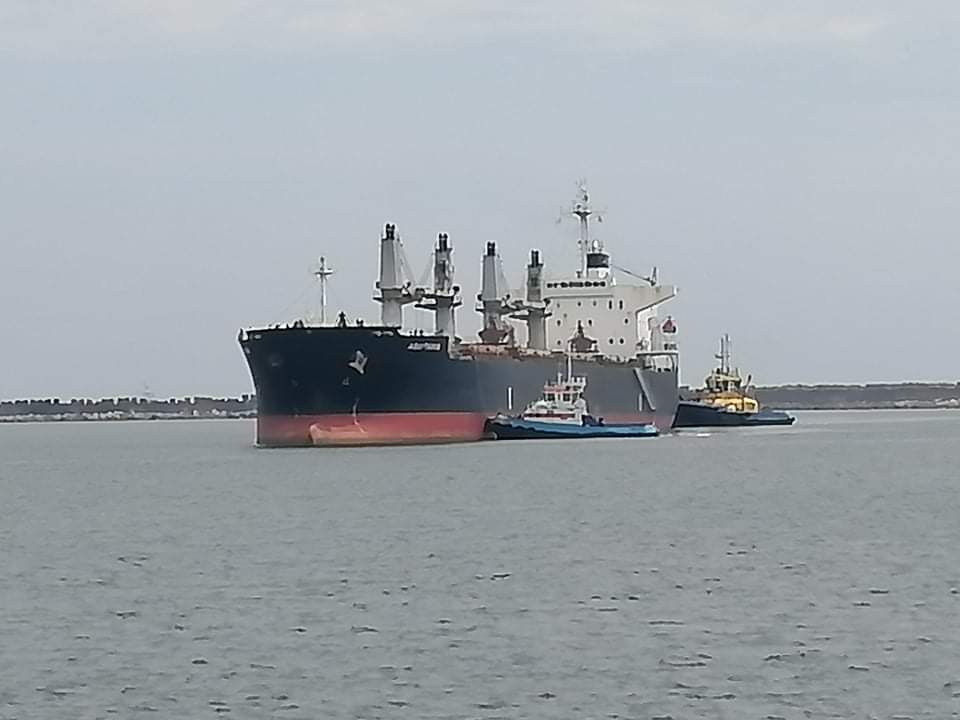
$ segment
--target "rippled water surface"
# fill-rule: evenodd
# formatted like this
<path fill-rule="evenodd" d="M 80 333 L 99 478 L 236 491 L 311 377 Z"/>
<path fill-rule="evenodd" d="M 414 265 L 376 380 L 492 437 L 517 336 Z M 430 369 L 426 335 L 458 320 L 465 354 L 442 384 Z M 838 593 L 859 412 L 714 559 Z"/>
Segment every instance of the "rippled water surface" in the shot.
<path fill-rule="evenodd" d="M 796 428 L 692 432 L 650 440 L 498 443 L 428 448 L 257 451 L 250 423 L 237 421 L 0 426 L 0 718 L 191 717 L 265 718 L 960 718 L 960 412 L 805 413 Z"/>

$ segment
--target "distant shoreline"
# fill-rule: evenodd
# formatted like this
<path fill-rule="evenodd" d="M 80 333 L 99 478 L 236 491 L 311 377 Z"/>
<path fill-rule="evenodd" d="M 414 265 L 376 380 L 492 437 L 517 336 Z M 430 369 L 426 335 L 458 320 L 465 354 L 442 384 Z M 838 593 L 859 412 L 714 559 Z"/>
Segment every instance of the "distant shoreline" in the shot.
<path fill-rule="evenodd" d="M 82 398 L 65 401 L 55 398 L 7 401 L 0 401 L 0 423 L 49 422 L 109 422 L 145 420 L 188 419 L 239 419 L 256 417 L 256 401 L 254 396 L 249 394 L 236 397 L 219 398 L 203 396 L 164 399 L 128 397 L 94 399 Z"/>
<path fill-rule="evenodd" d="M 221 397 L 198 396 L 165 399 L 134 397 L 103 398 L 99 399 L 79 398 L 64 400 L 57 398 L 0 401 L 0 423 L 51 422 L 87 422 L 184 419 L 251 419 L 257 417 L 256 397 L 250 393 L 236 397 Z M 960 409 L 960 383 L 907 383 L 852 385 L 794 385 L 762 386 L 755 388 L 755 396 L 765 406 L 788 411 L 918 409 Z M 681 387 L 681 398 L 689 393 L 689 388 Z"/>
<path fill-rule="evenodd" d="M 38 424 L 71 424 L 94 423 L 115 424 L 131 422 L 182 421 L 237 420 L 255 420 L 256 413 L 246 415 L 191 416 L 187 415 L 162 414 L 147 416 L 110 418 L 71 416 L 48 417 L 44 416 L 0 416 L 0 426 L 7 425 Z"/>

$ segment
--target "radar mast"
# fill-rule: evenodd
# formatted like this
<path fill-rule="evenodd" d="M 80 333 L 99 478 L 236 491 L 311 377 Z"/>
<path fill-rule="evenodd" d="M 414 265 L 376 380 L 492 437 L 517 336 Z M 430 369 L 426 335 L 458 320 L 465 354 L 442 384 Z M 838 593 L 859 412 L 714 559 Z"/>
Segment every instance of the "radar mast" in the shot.
<path fill-rule="evenodd" d="M 324 256 L 320 256 L 318 263 L 313 269 L 312 272 L 319 282 L 320 286 L 320 312 L 319 319 L 320 325 L 326 325 L 326 307 L 327 301 L 326 286 L 327 278 L 331 276 L 334 272 L 333 268 L 328 266 Z"/>

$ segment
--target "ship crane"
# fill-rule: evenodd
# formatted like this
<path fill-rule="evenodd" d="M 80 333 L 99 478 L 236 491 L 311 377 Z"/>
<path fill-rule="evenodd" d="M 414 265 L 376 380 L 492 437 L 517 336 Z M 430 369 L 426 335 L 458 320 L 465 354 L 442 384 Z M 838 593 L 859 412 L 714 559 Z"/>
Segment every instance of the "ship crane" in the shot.
<path fill-rule="evenodd" d="M 517 300 L 512 305 L 517 309 L 510 317 L 526 322 L 528 330 L 528 348 L 532 350 L 547 350 L 546 318 L 552 314 L 547 310 L 550 300 L 544 297 L 543 264 L 538 249 L 531 250 L 526 279 L 526 295 L 524 301 Z"/>
<path fill-rule="evenodd" d="M 478 303 L 476 310 L 483 314 L 483 327 L 479 334 L 482 343 L 491 345 L 514 344 L 514 329 L 503 321 L 503 317 L 510 316 L 523 310 L 522 303 L 512 298 L 508 290 L 502 267 L 501 259 L 497 252 L 496 242 L 488 242 L 483 259 L 481 291 L 477 296 Z"/>
<path fill-rule="evenodd" d="M 403 328 L 403 309 L 405 305 L 421 301 L 426 293 L 425 289 L 413 286 L 406 270 L 408 266 L 401 241 L 394 224 L 386 224 L 380 247 L 380 274 L 376 286 L 378 292 L 373 298 L 381 304 L 381 324 L 386 327 Z"/>
<path fill-rule="evenodd" d="M 435 312 L 435 334 L 456 338 L 455 308 L 462 304 L 459 285 L 454 284 L 454 265 L 452 259 L 452 247 L 447 233 L 440 233 L 433 257 L 434 280 L 433 291 L 424 293 L 421 300 L 415 307 Z"/>

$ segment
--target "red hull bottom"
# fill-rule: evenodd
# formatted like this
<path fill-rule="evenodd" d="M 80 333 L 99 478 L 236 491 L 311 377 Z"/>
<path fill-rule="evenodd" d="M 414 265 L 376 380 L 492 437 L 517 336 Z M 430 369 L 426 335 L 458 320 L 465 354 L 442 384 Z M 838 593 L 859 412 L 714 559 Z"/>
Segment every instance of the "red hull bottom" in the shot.
<path fill-rule="evenodd" d="M 362 413 L 355 415 L 341 415 L 265 416 L 257 419 L 257 441 L 259 445 L 271 447 L 335 446 L 392 445 L 470 442 L 483 439 L 486 415 L 480 413 L 458 412 L 438 412 L 434 413 Z"/>
<path fill-rule="evenodd" d="M 421 413 L 361 413 L 355 416 L 349 415 L 262 416 L 257 419 L 257 442 L 259 446 L 270 447 L 349 446 L 455 443 L 479 441 L 485 438 L 484 427 L 488 415 L 482 413 L 458 412 L 425 412 Z M 605 417 L 606 423 L 654 423 L 664 433 L 672 426 L 673 418 L 632 415 Z"/>

